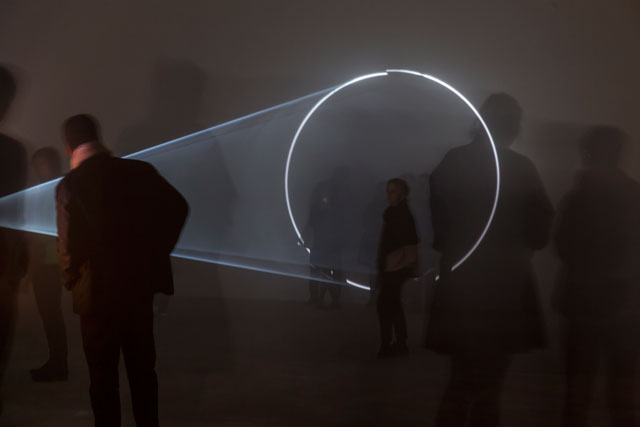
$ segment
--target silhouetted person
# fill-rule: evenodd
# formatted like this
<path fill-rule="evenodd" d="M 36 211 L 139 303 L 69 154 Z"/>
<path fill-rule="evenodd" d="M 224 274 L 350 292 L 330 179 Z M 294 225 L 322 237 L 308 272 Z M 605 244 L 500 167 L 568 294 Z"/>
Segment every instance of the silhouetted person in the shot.
<path fill-rule="evenodd" d="M 378 274 L 377 263 L 377 256 L 378 246 L 380 242 L 380 232 L 382 223 L 382 218 L 379 213 L 386 207 L 385 199 L 387 183 L 383 181 L 376 185 L 373 195 L 365 208 L 362 218 L 362 222 L 364 230 L 360 242 L 358 254 L 358 260 L 360 264 L 366 267 L 368 274 L 368 281 L 371 288 L 369 298 L 368 305 L 374 305 L 377 300 L 377 294 L 379 290 L 377 286 L 377 278 Z"/>
<path fill-rule="evenodd" d="M 451 376 L 436 418 L 436 426 L 499 426 L 501 388 L 513 354 L 543 347 L 544 343 L 543 319 L 531 259 L 534 251 L 547 245 L 554 210 L 531 160 L 509 149 L 520 131 L 522 111 L 516 100 L 507 94 L 493 94 L 483 103 L 481 113 L 495 140 L 500 164 L 500 189 L 498 205 L 490 228 L 475 252 L 458 268 L 452 272 L 452 266 L 466 254 L 480 235 L 491 213 L 495 193 L 496 177 L 493 155 L 485 133 L 478 130 L 471 143 L 449 151 L 431 176 L 431 204 L 435 249 L 441 252 L 440 280 L 436 284 L 427 332 L 427 347 L 439 353 L 447 354 L 451 362 Z"/>
<path fill-rule="evenodd" d="M 342 285 L 334 284 L 319 280 L 314 280 L 313 277 L 319 277 L 335 281 L 342 281 L 342 257 L 344 241 L 344 209 L 348 202 L 346 193 L 344 189 L 346 185 L 347 171 L 345 167 L 337 167 L 330 178 L 319 183 L 312 192 L 309 216 L 305 229 L 305 234 L 310 252 L 311 274 L 312 278 L 309 283 L 310 295 L 310 302 L 318 307 L 323 307 L 325 295 L 328 291 L 331 297 L 331 307 L 336 309 L 339 305 Z"/>
<path fill-rule="evenodd" d="M 43 324 L 49 351 L 49 357 L 46 363 L 41 367 L 30 371 L 34 381 L 41 382 L 66 380 L 68 376 L 67 357 L 67 336 L 61 306 L 61 299 L 62 289 L 56 251 L 56 241 L 53 237 L 31 233 L 29 237 L 30 243 L 30 258 L 29 277 L 31 281 L 36 302 Z M 62 175 L 62 168 L 60 156 L 57 150 L 52 147 L 46 147 L 38 150 L 32 155 L 31 161 L 34 172 L 39 183 L 47 182 Z"/>
<path fill-rule="evenodd" d="M 378 354 L 379 359 L 408 353 L 407 341 L 407 327 L 402 302 L 402 288 L 405 282 L 415 274 L 418 260 L 418 252 L 417 248 L 418 240 L 414 218 L 409 208 L 407 199 L 410 190 L 406 181 L 395 177 L 387 182 L 386 193 L 389 206 L 385 210 L 383 216 L 383 225 L 378 252 L 378 281 L 379 291 L 377 308 L 380 326 L 381 344 Z M 395 342 L 391 341 L 395 331 Z"/>
<path fill-rule="evenodd" d="M 566 363 L 567 381 L 564 420 L 566 426 L 586 426 L 599 366 L 606 373 L 606 388 L 612 426 L 639 426 L 635 411 L 637 392 L 637 365 L 640 348 L 640 230 L 640 185 L 619 169 L 620 152 L 626 137 L 619 129 L 602 126 L 590 129 L 581 141 L 584 169 L 577 174 L 573 188 L 563 200 L 555 238 L 556 247 L 563 264 L 563 273 L 556 294 L 555 305 L 565 317 L 567 330 Z"/>
<path fill-rule="evenodd" d="M 158 426 L 158 397 L 153 328 L 153 296 L 155 292 L 173 293 L 173 281 L 169 256 L 178 238 L 187 215 L 188 207 L 183 197 L 146 162 L 113 158 L 100 141 L 97 122 L 89 115 L 79 115 L 68 118 L 63 127 L 66 151 L 71 157 L 71 170 L 58 185 L 56 192 L 58 235 L 58 253 L 63 285 L 72 292 L 74 310 L 80 317 L 83 344 L 91 381 L 90 394 L 96 426 L 120 427 L 120 401 L 118 385 L 118 364 L 122 349 L 131 391 L 134 416 L 138 426 Z"/>
<path fill-rule="evenodd" d="M 26 273 L 28 258 L 26 242 L 22 232 L 8 229 L 0 228 L 0 387 L 1 387 L 14 331 L 16 308 L 16 292 L 21 279 Z M 25 149 L 20 142 L 4 133 L 0 133 L 0 198 L 21 190 L 26 186 L 27 172 L 27 158 Z M 0 65 L 0 124 L 6 115 L 16 94 L 17 86 L 15 78 L 9 70 Z M 17 203 L 15 212 L 3 213 L 8 216 L 20 215 L 20 207 Z M 0 395 L 0 414 L 2 411 L 2 401 Z"/>

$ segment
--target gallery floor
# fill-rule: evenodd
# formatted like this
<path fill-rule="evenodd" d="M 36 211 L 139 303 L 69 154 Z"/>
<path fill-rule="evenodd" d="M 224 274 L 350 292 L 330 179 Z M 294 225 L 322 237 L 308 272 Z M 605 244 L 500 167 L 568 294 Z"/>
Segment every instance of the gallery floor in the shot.
<path fill-rule="evenodd" d="M 411 351 L 408 357 L 389 360 L 376 360 L 378 341 L 375 307 L 348 301 L 338 310 L 319 310 L 300 301 L 266 299 L 185 297 L 176 296 L 171 301 L 168 314 L 156 317 L 161 426 L 430 426 L 447 380 L 447 360 L 420 347 L 424 315 L 417 307 L 408 307 Z M 79 337 L 78 319 L 70 312 L 68 296 L 64 298 L 70 345 L 70 377 L 68 382 L 40 384 L 31 382 L 28 370 L 41 364 L 47 356 L 44 335 L 31 293 L 22 293 L 17 331 L 4 389 L 4 412 L 0 426 L 59 427 L 84 427 L 92 425 L 88 394 L 88 378 Z M 550 347 L 546 350 L 516 357 L 505 385 L 502 402 L 503 426 L 559 426 L 563 399 L 561 341 L 557 319 L 550 319 Z M 121 389 L 123 408 L 123 426 L 133 426 L 126 378 L 122 368 Z M 591 426 L 608 426 L 603 400 L 600 392 L 592 410 Z"/>

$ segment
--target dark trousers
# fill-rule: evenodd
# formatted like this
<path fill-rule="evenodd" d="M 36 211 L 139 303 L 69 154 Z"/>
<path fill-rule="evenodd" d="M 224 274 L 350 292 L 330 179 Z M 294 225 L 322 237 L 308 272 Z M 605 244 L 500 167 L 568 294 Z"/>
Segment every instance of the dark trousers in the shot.
<path fill-rule="evenodd" d="M 339 305 L 340 300 L 342 285 L 339 285 L 311 279 L 309 282 L 309 287 L 311 302 L 317 305 L 322 305 L 327 291 L 329 292 L 331 299 L 333 305 Z M 332 277 L 336 280 L 341 280 L 342 277 L 340 272 L 335 269 L 333 275 L 331 275 L 331 270 L 327 268 L 312 267 L 310 272 L 312 278 L 316 275 L 326 275 L 326 277 Z"/>
<path fill-rule="evenodd" d="M 121 349 L 123 355 L 131 392 L 133 411 L 137 427 L 158 427 L 158 387 L 155 366 L 156 357 L 153 330 L 153 312 L 152 299 L 143 305 L 129 310 L 120 310 L 104 315 L 89 315 L 81 316 L 81 328 L 85 355 L 88 363 L 91 383 L 90 394 L 96 427 L 121 427 L 118 365 Z"/>
<path fill-rule="evenodd" d="M 409 274 L 406 269 L 395 271 L 382 273 L 378 282 L 380 288 L 378 297 L 377 308 L 380 326 L 381 343 L 382 347 L 391 345 L 394 330 L 395 334 L 396 342 L 400 344 L 406 344 L 407 336 L 407 329 L 405 316 L 402 303 L 402 290 L 404 283 L 409 279 Z"/>
<path fill-rule="evenodd" d="M 495 427 L 499 425 L 500 415 L 500 396 L 502 387 L 511 359 L 510 355 L 497 353 L 451 354 L 451 376 L 437 413 L 435 425 L 441 427 L 469 426 L 474 427 Z"/>
<path fill-rule="evenodd" d="M 66 365 L 67 359 L 67 338 L 65 325 L 61 307 L 61 302 L 62 286 L 59 279 L 60 275 L 58 265 L 45 265 L 38 269 L 33 276 L 33 287 L 36 303 L 42 320 L 49 349 L 49 360 L 54 363 Z"/>
<path fill-rule="evenodd" d="M 567 375 L 564 420 L 564 426 L 579 427 L 588 426 L 588 414 L 599 369 L 604 370 L 606 380 L 605 385 L 612 427 L 632 427 L 640 425 L 635 412 L 637 392 L 637 366 L 639 351 L 636 334 L 629 332 L 637 330 L 637 318 L 631 322 L 597 321 L 590 320 L 569 322 L 567 330 L 566 371 Z"/>

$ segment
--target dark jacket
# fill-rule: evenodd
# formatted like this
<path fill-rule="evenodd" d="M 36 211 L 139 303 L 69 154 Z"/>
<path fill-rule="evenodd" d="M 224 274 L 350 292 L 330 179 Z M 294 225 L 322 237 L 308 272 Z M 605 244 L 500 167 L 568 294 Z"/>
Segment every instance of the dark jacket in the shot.
<path fill-rule="evenodd" d="M 58 253 L 63 285 L 72 292 L 75 312 L 79 314 L 91 314 L 149 301 L 154 292 L 173 294 L 173 282 L 170 260 L 170 254 L 178 239 L 188 213 L 188 206 L 184 198 L 148 163 L 111 157 L 108 153 L 101 153 L 89 158 L 65 176 L 56 189 L 58 237 Z"/>
<path fill-rule="evenodd" d="M 417 245 L 419 241 L 413 216 L 409 208 L 406 198 L 396 206 L 388 206 L 383 213 L 383 226 L 378 249 L 377 264 L 378 273 L 384 272 L 386 257 L 393 252 L 406 246 Z"/>
<path fill-rule="evenodd" d="M 545 246 L 548 242 L 553 215 L 553 209 L 533 163 L 525 157 L 509 149 L 498 148 L 501 174 L 501 183 L 498 205 L 491 226 L 479 246 L 461 266 L 436 284 L 427 337 L 427 347 L 439 352 L 449 353 L 482 351 L 499 352 L 519 352 L 544 346 L 544 332 L 540 303 L 531 258 L 534 251 Z M 457 262 L 470 250 L 479 237 L 490 215 L 495 193 L 496 176 L 493 156 L 488 144 L 474 143 L 449 151 L 431 177 L 431 200 L 432 218 L 435 238 L 434 245 L 448 265 Z"/>
<path fill-rule="evenodd" d="M 555 244 L 563 264 L 561 274 L 556 285 L 554 306 L 569 319 L 603 320 L 623 316 L 628 318 L 640 316 L 640 285 L 640 185 L 619 170 L 606 171 L 584 171 L 578 174 L 573 188 L 562 201 L 559 219 L 555 234 Z"/>
<path fill-rule="evenodd" d="M 17 192 L 25 188 L 27 180 L 27 155 L 22 143 L 0 132 L 0 198 Z M 28 265 L 28 251 L 24 232 L 0 227 L 0 280 L 14 290 L 19 284 L 20 280 L 26 273 Z M 22 199 L 16 199 L 12 202 L 4 206 L 0 216 L 12 222 L 19 222 L 22 215 Z"/>

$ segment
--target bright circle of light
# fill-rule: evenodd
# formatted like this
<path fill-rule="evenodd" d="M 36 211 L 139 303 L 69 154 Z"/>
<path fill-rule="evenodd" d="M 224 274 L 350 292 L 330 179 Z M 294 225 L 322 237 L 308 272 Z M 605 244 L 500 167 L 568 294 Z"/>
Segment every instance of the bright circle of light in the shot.
<path fill-rule="evenodd" d="M 388 69 L 387 71 L 364 75 L 353 79 L 335 87 L 312 107 L 306 115 L 299 126 L 293 138 L 288 154 L 285 167 L 285 175 L 284 184 L 286 201 L 288 212 L 292 226 L 298 238 L 299 242 L 310 255 L 311 250 L 304 245 L 304 241 L 295 221 L 292 211 L 289 194 L 289 173 L 292 155 L 299 137 L 304 127 L 316 110 L 332 96 L 341 90 L 356 83 L 369 79 L 388 76 L 390 74 L 407 74 L 421 77 L 438 84 L 444 87 L 454 94 L 465 103 L 478 119 L 488 136 L 494 157 L 496 170 L 496 183 L 494 199 L 491 211 L 487 222 L 478 238 L 466 254 L 451 267 L 452 272 L 465 262 L 478 247 L 488 231 L 493 220 L 498 202 L 500 186 L 500 168 L 497 150 L 491 133 L 483 118 L 473 104 L 460 92 L 452 86 L 442 80 L 430 75 L 410 70 L 396 69 Z M 368 290 L 371 288 L 348 279 L 344 281 L 349 285 Z"/>

